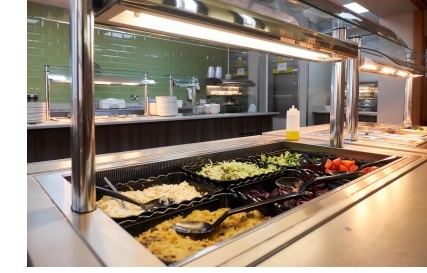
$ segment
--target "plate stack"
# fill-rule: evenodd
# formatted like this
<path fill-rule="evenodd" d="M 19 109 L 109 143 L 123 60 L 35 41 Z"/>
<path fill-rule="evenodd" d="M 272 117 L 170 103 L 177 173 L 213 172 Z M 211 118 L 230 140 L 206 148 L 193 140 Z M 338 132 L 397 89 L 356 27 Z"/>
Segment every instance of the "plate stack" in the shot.
<path fill-rule="evenodd" d="M 39 123 L 45 121 L 46 113 L 46 103 L 44 102 L 28 102 L 27 105 L 27 122 L 28 124 L 32 124 Z"/>
<path fill-rule="evenodd" d="M 149 114 L 153 116 L 156 116 L 157 114 L 157 103 L 149 103 Z"/>
<path fill-rule="evenodd" d="M 156 96 L 157 110 L 157 115 L 162 116 L 176 116 L 178 113 L 177 100 L 176 96 Z"/>

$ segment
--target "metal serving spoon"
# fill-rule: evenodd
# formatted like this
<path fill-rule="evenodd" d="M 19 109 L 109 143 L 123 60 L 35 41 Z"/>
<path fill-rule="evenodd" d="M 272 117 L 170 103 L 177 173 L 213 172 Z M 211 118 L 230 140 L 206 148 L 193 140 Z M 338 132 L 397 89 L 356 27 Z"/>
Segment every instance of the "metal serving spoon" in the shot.
<path fill-rule="evenodd" d="M 305 183 L 304 181 L 296 177 L 282 177 L 276 180 L 275 183 L 278 187 L 288 191 L 295 191 L 295 190 L 299 192 L 304 191 L 311 185 L 317 181 L 326 182 L 334 181 L 342 179 L 352 179 L 357 178 L 365 174 L 363 172 L 355 171 L 357 172 L 346 173 L 334 175 L 326 176 L 314 177 Z"/>
<path fill-rule="evenodd" d="M 116 188 L 112 183 L 113 182 L 110 182 L 108 178 L 104 177 L 105 182 L 107 183 L 114 192 L 119 193 L 119 192 Z M 125 210 L 126 207 L 123 200 L 120 200 L 122 206 Z"/>
<path fill-rule="evenodd" d="M 301 192 L 293 193 L 277 196 L 270 199 L 264 200 L 229 210 L 226 212 L 213 223 L 212 224 L 202 221 L 187 221 L 179 222 L 171 226 L 176 232 L 184 234 L 200 234 L 209 233 L 217 227 L 229 216 L 237 213 L 249 211 L 253 210 L 264 205 L 276 202 L 294 198 L 300 196 L 310 195 L 312 193 L 303 191 Z"/>
<path fill-rule="evenodd" d="M 114 198 L 134 204 L 140 207 L 145 211 L 150 211 L 156 208 L 169 205 L 175 203 L 175 201 L 171 198 L 159 198 L 151 200 L 146 203 L 141 203 L 124 195 L 120 193 L 116 192 L 97 186 L 96 187 L 96 191 L 100 193 Z"/>

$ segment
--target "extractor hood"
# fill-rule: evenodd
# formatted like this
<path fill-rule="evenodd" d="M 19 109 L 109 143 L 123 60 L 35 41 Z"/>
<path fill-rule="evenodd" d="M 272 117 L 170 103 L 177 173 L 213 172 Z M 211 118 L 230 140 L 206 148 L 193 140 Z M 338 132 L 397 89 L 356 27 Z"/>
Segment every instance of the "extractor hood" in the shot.
<path fill-rule="evenodd" d="M 254 12 L 231 4 L 227 1 L 207 0 L 112 0 L 104 1 L 97 9 L 95 16 L 95 23 L 179 37 L 183 37 L 222 45 L 239 47 L 245 49 L 315 61 L 327 61 L 354 58 L 358 57 L 358 48 L 355 43 L 336 39 L 328 35 L 299 26 L 292 22 L 291 16 L 283 14 L 281 16 L 273 11 Z"/>

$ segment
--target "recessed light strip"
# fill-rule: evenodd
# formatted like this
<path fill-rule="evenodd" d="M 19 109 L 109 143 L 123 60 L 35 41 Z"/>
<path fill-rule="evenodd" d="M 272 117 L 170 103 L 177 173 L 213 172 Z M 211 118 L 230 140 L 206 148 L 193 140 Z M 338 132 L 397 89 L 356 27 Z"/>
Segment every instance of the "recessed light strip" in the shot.
<path fill-rule="evenodd" d="M 143 29 L 160 33 L 174 35 L 228 45 L 232 44 L 234 46 L 282 55 L 292 57 L 317 61 L 337 60 L 337 58 L 331 56 L 327 54 L 294 46 L 278 41 L 277 42 L 240 33 L 236 31 L 228 30 L 193 22 L 189 23 L 183 20 L 153 13 L 146 11 L 136 13 L 132 11 L 126 10 L 109 19 L 110 23 L 123 24 L 124 23 L 136 26 Z"/>

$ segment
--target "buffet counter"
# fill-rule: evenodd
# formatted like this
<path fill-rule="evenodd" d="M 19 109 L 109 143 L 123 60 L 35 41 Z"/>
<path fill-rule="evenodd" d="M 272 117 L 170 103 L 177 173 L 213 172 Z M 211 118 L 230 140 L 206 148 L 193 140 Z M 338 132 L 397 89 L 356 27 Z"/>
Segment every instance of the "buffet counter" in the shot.
<path fill-rule="evenodd" d="M 117 116 L 95 116 L 95 145 L 97 154 L 104 154 L 184 144 L 255 135 L 260 135 L 264 132 L 272 130 L 273 117 L 277 112 L 257 113 L 221 113 L 216 115 L 210 114 L 173 116 L 171 117 L 123 115 Z M 70 158 L 70 146 L 71 124 L 69 118 L 54 118 L 54 120 L 36 124 L 27 124 L 27 163 Z"/>
<path fill-rule="evenodd" d="M 175 116 L 165 117 L 167 116 L 152 116 L 136 115 L 132 114 L 128 115 L 122 115 L 106 116 L 108 115 L 95 116 L 95 126 L 116 125 L 129 124 L 150 123 L 174 121 L 203 120 L 213 119 L 234 118 L 269 116 L 270 117 L 279 114 L 278 112 L 252 112 L 254 113 L 247 112 L 243 113 L 230 113 L 208 114 L 179 114 Z M 71 124 L 71 119 L 67 117 L 53 117 L 50 121 L 46 121 L 39 123 L 31 124 L 27 124 L 27 130 L 40 129 L 62 128 L 65 127 L 69 128 Z"/>
<path fill-rule="evenodd" d="M 342 149 L 330 148 L 323 139 L 303 138 L 295 142 L 285 142 L 283 132 L 271 132 L 271 134 L 235 138 L 101 155 L 96 156 L 96 173 L 136 167 L 140 168 L 158 162 L 163 166 L 189 158 L 193 160 L 247 155 L 263 148 L 278 145 L 298 150 L 321 151 L 340 155 L 362 156 L 373 159 L 380 156 L 399 155 L 399 159 L 370 174 L 356 179 L 328 193 L 285 212 L 247 231 L 209 247 L 171 266 L 285 266 L 289 265 L 316 266 L 425 266 L 426 240 L 422 233 L 427 227 L 423 197 L 427 189 L 427 183 L 416 183 L 427 171 L 427 155 L 415 152 L 371 147 L 367 153 L 365 146 L 349 143 Z M 99 209 L 81 215 L 71 211 L 71 183 L 65 178 L 70 176 L 72 163 L 68 159 L 27 164 L 27 239 L 28 263 L 32 266 L 167 266 L 137 241 L 119 225 Z"/>

